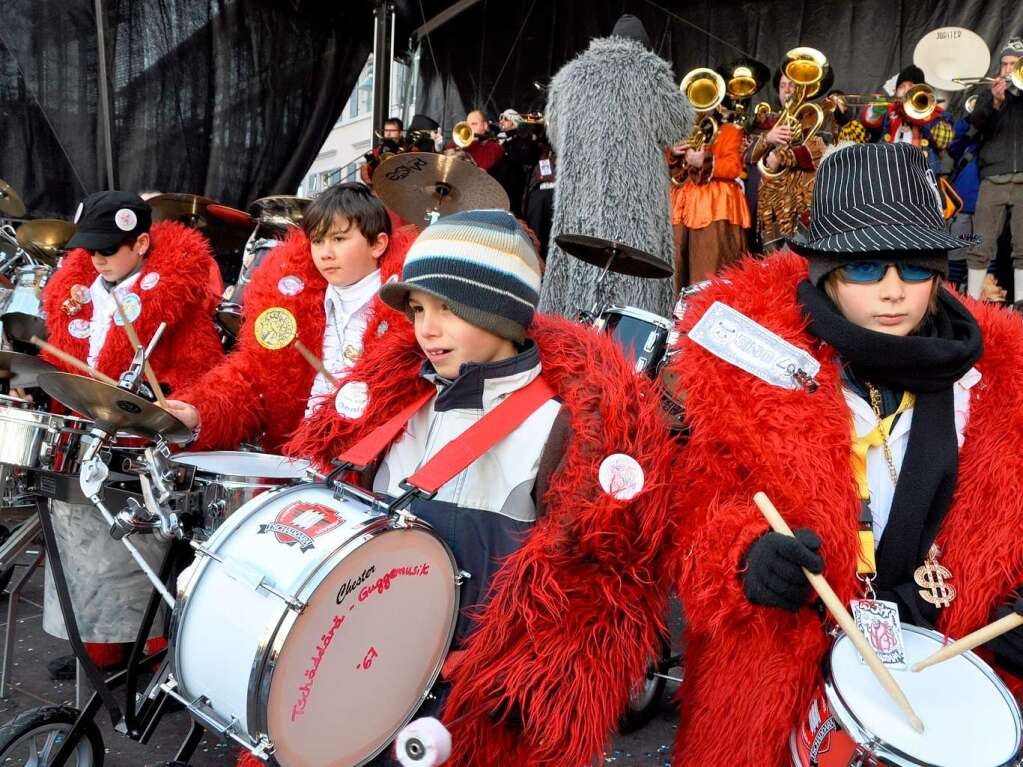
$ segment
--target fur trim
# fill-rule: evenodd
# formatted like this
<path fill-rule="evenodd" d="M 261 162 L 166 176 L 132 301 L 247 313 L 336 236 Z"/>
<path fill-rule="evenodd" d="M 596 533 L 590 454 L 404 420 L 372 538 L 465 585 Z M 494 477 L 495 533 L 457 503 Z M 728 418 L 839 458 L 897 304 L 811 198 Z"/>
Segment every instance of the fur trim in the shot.
<path fill-rule="evenodd" d="M 625 706 L 631 683 L 644 675 L 647 661 L 660 645 L 666 606 L 662 558 L 674 531 L 666 511 L 671 459 L 675 451 L 661 420 L 659 397 L 649 379 L 635 375 L 611 339 L 573 322 L 538 315 L 529 334 L 538 344 L 544 377 L 557 393 L 570 417 L 572 438 L 543 502 L 547 513 L 495 577 L 492 602 L 481 610 L 480 629 L 469 641 L 457 670 L 446 713 L 455 746 L 450 765 L 577 767 L 598 757 Z M 307 421 L 289 446 L 289 453 L 314 456 L 321 464 L 333 458 L 431 386 L 418 375 L 423 358 L 408 322 L 361 359 L 345 381 L 365 381 L 371 395 L 361 420 L 347 420 L 325 407 Z M 617 501 L 601 490 L 596 473 L 601 461 L 611 453 L 627 453 L 639 461 L 646 474 L 644 491 L 631 502 Z M 493 710 L 521 712 L 524 732 L 490 717 Z"/>
<path fill-rule="evenodd" d="M 176 222 L 158 222 L 151 227 L 151 247 L 140 276 L 131 291 L 141 299 L 141 315 L 133 324 L 143 344 L 152 338 L 160 322 L 167 322 L 167 327 L 150 360 L 158 379 L 176 391 L 218 363 L 224 354 L 211 316 L 218 298 L 209 290 L 208 275 L 215 266 L 209 244 L 201 234 Z M 91 302 L 82 306 L 78 314 L 71 317 L 61 309 L 74 285 L 90 286 L 97 277 L 89 251 L 77 249 L 66 255 L 61 267 L 46 284 L 42 296 L 50 342 L 82 360 L 88 358 L 89 340 L 72 337 L 68 327 L 71 320 L 91 320 L 93 307 Z M 123 328 L 112 323 L 96 364 L 98 370 L 116 379 L 130 364 L 134 352 Z M 160 275 L 157 284 L 147 291 L 140 286 L 148 275 Z M 68 371 L 66 365 L 44 354 L 44 359 Z"/>
<path fill-rule="evenodd" d="M 195 405 L 201 414 L 201 431 L 195 450 L 233 449 L 245 441 L 259 442 L 267 452 L 278 452 L 303 418 L 316 373 L 293 346 L 275 351 L 264 349 L 255 339 L 252 322 L 268 307 L 283 307 L 292 312 L 298 323 L 298 337 L 306 347 L 315 352 L 322 349 L 326 319 L 323 305 L 326 283 L 312 261 L 308 240 L 302 230 L 292 231 L 285 243 L 275 248 L 256 271 L 246 291 L 242 325 L 236 349 L 227 359 L 178 397 Z M 418 233 L 416 227 L 406 226 L 393 232 L 389 246 L 380 263 L 381 279 L 385 281 L 400 274 L 406 252 Z M 364 353 L 374 345 L 386 330 L 404 322 L 404 318 L 377 298 L 363 339 Z M 290 297 L 281 293 L 278 284 L 285 276 L 297 276 L 305 286 L 299 294 Z"/>
<path fill-rule="evenodd" d="M 585 234 L 622 242 L 650 253 L 672 267 L 674 244 L 671 220 L 669 175 L 663 151 L 688 134 L 694 118 L 690 107 L 678 89 L 668 63 L 633 40 L 611 37 L 593 40 L 588 49 L 566 65 L 553 77 L 547 100 L 547 132 L 558 157 L 558 177 L 549 250 L 540 301 L 540 311 L 574 318 L 580 310 L 603 304 L 612 296 L 615 301 L 668 316 L 673 302 L 670 280 L 648 280 L 609 272 L 598 293 L 596 282 L 600 270 L 564 253 L 553 241 L 558 234 Z M 616 147 L 611 157 L 607 147 Z"/>
<path fill-rule="evenodd" d="M 813 394 L 774 387 L 724 362 L 687 339 L 682 340 L 680 373 L 692 436 L 680 463 L 677 483 L 685 487 L 686 524 L 678 544 L 673 568 L 687 613 L 687 680 L 681 692 L 682 712 L 675 753 L 675 765 L 713 764 L 725 752 L 735 764 L 778 765 L 787 762 L 787 739 L 819 681 L 818 663 L 831 644 L 815 614 L 806 608 L 795 615 L 751 605 L 744 597 L 738 575 L 742 555 L 767 526 L 751 501 L 755 491 L 764 490 L 794 527 L 810 527 L 821 537 L 826 576 L 844 602 L 856 596 L 857 499 L 850 461 L 849 416 L 834 350 L 806 332 L 806 323 L 795 297 L 795 286 L 806 277 L 806 261 L 790 252 L 759 261 L 748 259 L 723 275 L 730 283 L 717 282 L 693 299 L 684 324 L 687 330 L 715 300 L 725 302 L 821 360 L 820 388 Z M 1012 313 L 967 301 L 985 336 L 985 353 L 977 365 L 984 379 L 974 388 L 954 501 L 937 539 L 961 595 L 942 616 L 938 628 L 958 637 L 984 624 L 1023 579 L 1023 540 L 1011 533 L 1023 523 L 1023 498 L 1006 478 L 1023 472 L 1023 391 L 1019 359 L 1023 359 L 1023 320 Z"/>

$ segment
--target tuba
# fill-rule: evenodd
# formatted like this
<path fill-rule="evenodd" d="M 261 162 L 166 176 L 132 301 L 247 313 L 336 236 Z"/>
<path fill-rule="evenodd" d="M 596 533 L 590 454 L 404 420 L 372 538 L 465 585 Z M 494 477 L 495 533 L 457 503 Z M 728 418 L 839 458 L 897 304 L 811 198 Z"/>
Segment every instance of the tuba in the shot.
<path fill-rule="evenodd" d="M 687 73 L 680 84 L 680 89 L 699 115 L 697 122 L 687 141 L 688 146 L 692 149 L 699 150 L 713 143 L 718 130 L 718 123 L 713 114 L 726 95 L 726 85 L 723 77 L 711 68 L 696 68 Z"/>
<path fill-rule="evenodd" d="M 790 126 L 792 133 L 791 145 L 795 146 L 809 141 L 822 127 L 825 117 L 824 111 L 818 104 L 808 101 L 818 94 L 822 82 L 829 67 L 826 57 L 818 50 L 807 47 L 798 47 L 791 50 L 786 54 L 787 62 L 784 67 L 784 75 L 796 86 L 793 94 L 784 106 L 777 122 Z M 761 158 L 757 166 L 764 177 L 775 178 L 784 174 L 785 170 L 772 171 L 766 166 L 765 158 Z M 804 127 L 810 117 L 813 121 L 808 127 Z"/>

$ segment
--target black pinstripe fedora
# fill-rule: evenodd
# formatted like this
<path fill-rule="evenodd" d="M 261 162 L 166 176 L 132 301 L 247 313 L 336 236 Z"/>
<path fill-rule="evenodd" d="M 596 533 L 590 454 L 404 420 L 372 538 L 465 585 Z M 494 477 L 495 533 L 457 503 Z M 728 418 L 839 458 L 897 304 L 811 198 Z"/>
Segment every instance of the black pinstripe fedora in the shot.
<path fill-rule="evenodd" d="M 811 208 L 809 230 L 790 238 L 790 244 L 795 251 L 807 256 L 845 256 L 841 260 L 848 261 L 850 255 L 894 251 L 916 252 L 921 251 L 946 251 L 979 243 L 979 237 L 954 237 L 946 231 L 938 185 L 921 149 L 905 143 L 856 144 L 834 151 L 821 162 L 817 174 Z"/>

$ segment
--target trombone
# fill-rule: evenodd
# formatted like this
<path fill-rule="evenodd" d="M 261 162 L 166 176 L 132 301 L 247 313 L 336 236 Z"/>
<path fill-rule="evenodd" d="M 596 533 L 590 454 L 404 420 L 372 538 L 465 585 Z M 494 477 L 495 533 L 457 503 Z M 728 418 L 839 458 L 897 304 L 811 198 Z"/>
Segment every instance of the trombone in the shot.
<path fill-rule="evenodd" d="M 1023 91 L 1023 57 L 1014 66 L 1011 73 L 1007 75 L 976 77 L 952 78 L 953 82 L 964 86 L 968 85 L 991 84 L 1000 81 L 1005 81 L 1010 82 L 1018 91 Z"/>
<path fill-rule="evenodd" d="M 855 106 L 865 106 L 870 105 L 885 106 L 895 103 L 902 103 L 904 113 L 912 120 L 926 122 L 932 117 L 937 107 L 937 99 L 933 89 L 927 84 L 918 84 L 911 87 L 906 93 L 904 97 L 894 97 L 874 96 L 870 94 L 851 94 L 842 96 L 842 100 L 848 105 Z"/>
<path fill-rule="evenodd" d="M 822 82 L 829 67 L 826 57 L 818 50 L 807 47 L 796 47 L 786 54 L 788 61 L 784 67 L 784 75 L 796 86 L 793 94 L 783 107 L 777 123 L 789 126 L 792 132 L 791 145 L 803 144 L 811 139 L 821 128 L 825 118 L 824 111 L 819 105 L 808 100 L 818 94 Z M 757 164 L 762 176 L 769 178 L 778 178 L 787 171 L 783 168 L 773 172 L 767 167 L 765 154 Z M 808 127 L 803 127 L 808 115 L 812 117 L 813 123 Z"/>

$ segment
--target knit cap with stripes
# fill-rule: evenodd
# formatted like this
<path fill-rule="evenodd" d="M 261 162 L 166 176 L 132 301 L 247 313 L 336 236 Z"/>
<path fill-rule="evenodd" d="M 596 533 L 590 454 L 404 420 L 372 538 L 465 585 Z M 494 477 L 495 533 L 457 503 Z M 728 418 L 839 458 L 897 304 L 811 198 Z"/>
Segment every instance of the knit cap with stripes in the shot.
<path fill-rule="evenodd" d="M 516 342 L 521 342 L 532 320 L 539 297 L 541 269 L 538 256 L 531 241 L 514 216 L 507 211 L 494 209 L 464 211 L 441 218 L 422 231 L 407 253 L 400 281 L 382 286 L 380 294 L 383 301 L 411 317 L 407 299 L 410 290 L 424 291 L 444 301 L 451 311 L 469 323 Z"/>

